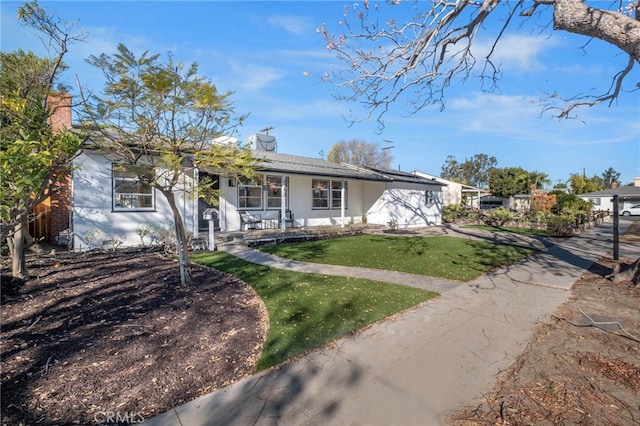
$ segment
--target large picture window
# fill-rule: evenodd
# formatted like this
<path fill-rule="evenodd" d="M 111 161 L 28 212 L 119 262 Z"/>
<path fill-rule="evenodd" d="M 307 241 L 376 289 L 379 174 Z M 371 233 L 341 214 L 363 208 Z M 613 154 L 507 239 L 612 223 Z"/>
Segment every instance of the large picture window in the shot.
<path fill-rule="evenodd" d="M 112 169 L 113 191 L 113 209 L 125 211 L 132 210 L 155 210 L 155 202 L 154 189 L 149 183 L 153 175 L 153 170 L 150 168 L 143 170 L 139 168 L 134 169 L 132 166 L 120 165 L 113 165 Z M 141 174 L 146 175 L 146 179 L 140 179 Z"/>
<path fill-rule="evenodd" d="M 259 179 L 250 180 L 250 179 L 243 177 L 239 177 L 238 192 L 238 207 L 241 209 L 247 209 L 262 210 L 262 185 Z"/>

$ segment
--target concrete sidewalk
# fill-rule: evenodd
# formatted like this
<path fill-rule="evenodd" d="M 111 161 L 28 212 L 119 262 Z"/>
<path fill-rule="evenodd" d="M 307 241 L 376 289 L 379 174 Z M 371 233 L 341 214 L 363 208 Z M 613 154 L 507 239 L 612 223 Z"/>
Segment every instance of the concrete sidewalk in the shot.
<path fill-rule="evenodd" d="M 498 374 L 508 368 L 529 342 L 538 323 L 545 322 L 566 298 L 573 283 L 592 263 L 611 250 L 612 224 L 606 224 L 578 236 L 563 241 L 531 257 L 465 284 L 457 284 L 436 280 L 415 284 L 421 286 L 440 286 L 443 290 L 442 296 L 386 321 L 377 324 L 356 335 L 347 337 L 295 361 L 246 378 L 236 383 L 171 410 L 147 421 L 147 425 L 319 425 L 443 425 L 448 411 L 475 404 L 492 387 Z M 310 267 L 289 262 L 279 263 L 277 258 L 264 258 L 252 251 L 244 251 L 243 257 L 266 262 L 275 267 Z M 639 257 L 640 248 L 624 245 L 619 248 L 621 257 Z M 374 279 L 388 280 L 383 271 L 374 271 Z M 631 221 L 621 221 L 620 234 L 625 231 Z M 322 265 L 321 273 L 328 274 L 326 265 Z"/>

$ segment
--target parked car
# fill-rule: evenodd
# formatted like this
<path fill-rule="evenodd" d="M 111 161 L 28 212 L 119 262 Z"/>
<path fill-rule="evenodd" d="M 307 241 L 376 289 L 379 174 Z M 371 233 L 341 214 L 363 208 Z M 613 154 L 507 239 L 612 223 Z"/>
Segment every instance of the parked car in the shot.
<path fill-rule="evenodd" d="M 638 204 L 631 207 L 620 210 L 619 214 L 623 216 L 640 215 L 640 204 Z"/>

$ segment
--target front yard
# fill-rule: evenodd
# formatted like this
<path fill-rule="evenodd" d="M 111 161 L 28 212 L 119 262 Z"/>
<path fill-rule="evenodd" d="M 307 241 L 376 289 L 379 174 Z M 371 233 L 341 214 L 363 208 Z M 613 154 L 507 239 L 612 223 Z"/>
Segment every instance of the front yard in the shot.
<path fill-rule="evenodd" d="M 30 271 L 35 278 L 23 284 L 2 276 L 1 344 L 2 425 L 39 424 L 99 424 L 115 412 L 133 422 L 148 418 L 236 381 L 249 374 L 287 360 L 431 298 L 437 294 L 419 289 L 372 281 L 281 271 L 247 263 L 225 253 L 212 253 L 193 256 L 197 261 L 228 272 L 235 277 L 204 266 L 194 265 L 194 284 L 180 287 L 176 263 L 150 250 L 125 250 L 116 252 L 82 254 L 62 253 L 32 259 Z"/>

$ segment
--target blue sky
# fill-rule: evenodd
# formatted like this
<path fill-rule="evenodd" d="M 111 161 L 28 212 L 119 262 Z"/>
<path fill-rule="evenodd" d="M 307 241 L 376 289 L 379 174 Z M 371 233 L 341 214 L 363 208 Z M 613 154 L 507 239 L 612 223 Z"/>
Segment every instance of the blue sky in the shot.
<path fill-rule="evenodd" d="M 71 67 L 64 77 L 66 83 L 75 86 L 74 75 L 90 90 L 98 91 L 103 87 L 99 71 L 83 62 L 87 56 L 114 53 L 118 42 L 139 54 L 146 50 L 164 55 L 170 51 L 178 61 L 198 62 L 200 74 L 209 78 L 221 89 L 236 92 L 231 99 L 238 113 L 251 114 L 237 135 L 242 140 L 266 127 L 274 127 L 269 133 L 277 137 L 279 152 L 314 157 L 325 155 L 335 143 L 356 138 L 386 146 L 385 140 L 392 141 L 392 167 L 408 171 L 419 170 L 438 175 L 448 155 L 462 161 L 479 153 L 496 156 L 499 167 L 518 166 L 528 170 L 547 173 L 554 183 L 566 181 L 571 173 L 600 174 L 611 166 L 620 173 L 623 185 L 640 175 L 640 91 L 626 92 L 612 108 L 605 105 L 579 110 L 579 119 L 559 121 L 541 112 L 540 98 L 554 92 L 566 97 L 580 93 L 600 93 L 607 89 L 613 76 L 627 61 L 615 48 L 598 41 L 588 43 L 586 56 L 581 48 L 587 40 L 567 33 L 541 29 L 549 14 L 521 26 L 517 23 L 504 37 L 498 55 L 504 72 L 497 92 L 484 92 L 479 81 L 472 79 L 454 84 L 447 93 L 446 109 L 428 108 L 408 117 L 402 105 L 394 106 L 385 117 L 385 129 L 379 133 L 374 119 L 350 126 L 342 117 L 350 111 L 360 112 L 358 104 L 337 103 L 332 95 L 332 86 L 319 80 L 332 64 L 340 66 L 316 30 L 324 23 L 333 30 L 344 17 L 344 5 L 352 7 L 358 2 L 334 1 L 201 1 L 197 2 L 63 1 L 39 1 L 41 5 L 60 18 L 75 21 L 89 34 L 86 42 L 72 45 L 65 62 Z M 20 48 L 44 55 L 45 51 L 41 42 L 18 23 L 15 10 L 24 2 L 1 1 L 1 49 L 6 52 Z M 479 34 L 477 51 L 488 44 L 488 35 Z M 637 66 L 629 81 L 640 82 Z"/>

